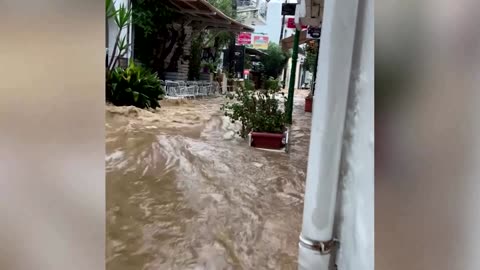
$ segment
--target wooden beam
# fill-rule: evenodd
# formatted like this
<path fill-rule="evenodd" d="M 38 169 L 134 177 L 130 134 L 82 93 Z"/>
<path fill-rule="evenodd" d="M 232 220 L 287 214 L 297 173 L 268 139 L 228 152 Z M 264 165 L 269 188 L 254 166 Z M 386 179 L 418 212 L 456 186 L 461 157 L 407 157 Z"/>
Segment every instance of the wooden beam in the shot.
<path fill-rule="evenodd" d="M 180 10 L 180 12 L 183 8 L 177 4 L 176 5 L 176 1 L 174 0 L 170 0 L 169 2 L 174 6 Z"/>
<path fill-rule="evenodd" d="M 194 21 L 197 21 L 205 23 L 217 24 L 224 25 L 232 25 L 232 22 L 224 20 L 207 19 L 199 17 L 190 18 Z"/>
<path fill-rule="evenodd" d="M 243 32 L 246 30 L 242 28 L 237 28 L 222 26 L 207 26 L 207 28 L 222 29 L 227 30 L 233 32 Z"/>
<path fill-rule="evenodd" d="M 169 0 L 169 2 L 179 10 L 179 12 L 194 16 L 190 19 L 193 21 L 201 22 L 207 25 L 212 24 L 208 26 L 211 28 L 215 28 L 216 25 L 222 26 L 227 25 L 233 27 L 224 27 L 221 29 L 240 31 L 253 32 L 252 30 L 243 25 L 239 23 L 237 24 L 234 20 L 220 12 L 216 11 L 215 7 L 211 6 L 208 2 L 202 2 L 198 0 Z M 208 11 L 203 10 L 199 7 L 193 4 L 194 1 L 203 5 L 202 7 L 208 7 Z M 187 4 L 190 8 L 185 8 Z M 180 3 L 184 4 L 186 5 L 181 5 Z"/>
<path fill-rule="evenodd" d="M 200 15 L 214 16 L 217 15 L 217 12 L 203 11 L 188 9 L 184 9 L 182 10 L 181 11 L 191 14 Z"/>

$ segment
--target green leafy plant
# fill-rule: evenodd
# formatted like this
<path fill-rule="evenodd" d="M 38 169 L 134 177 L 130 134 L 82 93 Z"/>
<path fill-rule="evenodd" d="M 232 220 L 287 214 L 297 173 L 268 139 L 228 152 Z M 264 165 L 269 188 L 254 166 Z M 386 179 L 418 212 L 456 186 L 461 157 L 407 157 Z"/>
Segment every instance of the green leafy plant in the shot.
<path fill-rule="evenodd" d="M 107 84 L 106 91 L 106 99 L 113 104 L 119 106 L 127 106 L 132 105 L 141 108 L 154 108 L 159 107 L 159 100 L 162 99 L 165 93 L 160 84 L 160 81 L 156 73 L 151 73 L 150 71 L 139 65 L 135 65 L 133 61 L 130 61 L 129 66 L 125 69 L 118 67 L 111 71 L 107 71 L 107 76 L 106 80 Z"/>
<path fill-rule="evenodd" d="M 112 0 L 106 0 L 106 16 L 107 18 L 111 18 L 115 16 L 116 12 L 114 5 L 114 1 Z"/>
<path fill-rule="evenodd" d="M 286 115 L 284 111 L 279 108 L 282 100 L 285 108 L 287 100 L 282 92 L 280 100 L 276 96 L 276 91 L 270 90 L 263 92 L 257 92 L 240 87 L 236 89 L 234 94 L 229 97 L 230 100 L 221 107 L 224 112 L 224 115 L 230 118 L 232 122 L 239 121 L 242 125 L 241 129 L 238 133 L 242 138 L 246 138 L 249 132 L 254 131 L 258 132 L 279 133 L 284 132 L 286 123 Z"/>
<path fill-rule="evenodd" d="M 208 0 L 209 3 L 214 6 L 220 10 L 226 15 L 232 18 L 235 18 L 235 11 L 233 5 L 232 0 Z"/>
<path fill-rule="evenodd" d="M 255 90 L 255 86 L 253 81 L 252 80 L 248 80 L 248 79 L 244 81 L 246 91 L 247 90 Z"/>
<path fill-rule="evenodd" d="M 279 91 L 281 87 L 278 79 L 269 78 L 269 79 L 265 81 L 264 88 L 268 90 Z"/>
<path fill-rule="evenodd" d="M 209 62 L 203 62 L 202 65 L 203 68 L 207 70 L 208 73 L 212 73 L 216 70 L 216 66 L 215 63 Z"/>
<path fill-rule="evenodd" d="M 130 44 L 127 43 L 127 37 L 125 34 L 122 38 L 122 30 L 129 26 L 131 24 L 132 16 L 132 9 L 126 5 L 122 4 L 116 10 L 113 0 L 106 0 L 106 15 L 107 19 L 113 19 L 115 24 L 118 28 L 118 32 L 115 38 L 114 46 L 112 51 L 111 56 L 108 60 L 107 65 L 108 70 L 114 70 L 115 66 L 119 59 L 127 54 Z"/>
<path fill-rule="evenodd" d="M 278 78 L 282 72 L 283 69 L 286 65 L 290 56 L 289 53 L 282 51 L 281 47 L 274 43 L 270 42 L 268 46 L 268 50 L 267 50 L 265 55 L 261 57 L 261 63 L 262 63 L 265 75 L 269 77 Z"/>
<path fill-rule="evenodd" d="M 312 41 L 306 44 L 306 50 L 305 48 L 306 54 L 305 65 L 305 69 L 310 72 L 314 72 L 317 64 L 317 60 L 318 48 L 317 41 Z"/>

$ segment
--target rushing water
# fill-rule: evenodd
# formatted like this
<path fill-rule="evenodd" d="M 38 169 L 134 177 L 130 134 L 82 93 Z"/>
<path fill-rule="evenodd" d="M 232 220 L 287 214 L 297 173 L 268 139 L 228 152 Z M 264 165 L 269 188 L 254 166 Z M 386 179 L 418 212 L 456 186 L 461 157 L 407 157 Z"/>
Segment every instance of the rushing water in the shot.
<path fill-rule="evenodd" d="M 153 111 L 141 110 L 137 108 L 106 106 L 106 145 L 107 229 L 106 258 L 108 270 L 219 269 L 297 269 L 298 237 L 300 233 L 310 128 L 310 114 L 303 112 L 303 91 L 299 91 L 301 96 L 296 95 L 290 154 L 264 151 L 248 147 L 246 142 L 233 134 L 237 126 L 224 118 L 220 108 L 223 98 L 183 101 L 165 101 L 160 109 Z"/>

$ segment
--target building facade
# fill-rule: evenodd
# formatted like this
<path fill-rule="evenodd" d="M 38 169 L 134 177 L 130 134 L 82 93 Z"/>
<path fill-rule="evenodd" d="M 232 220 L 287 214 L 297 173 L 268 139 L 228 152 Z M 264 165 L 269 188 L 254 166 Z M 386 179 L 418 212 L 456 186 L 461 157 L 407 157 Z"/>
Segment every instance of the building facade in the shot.
<path fill-rule="evenodd" d="M 269 0 L 236 0 L 237 8 L 237 19 L 241 22 L 247 25 L 265 25 L 267 20 L 268 4 Z"/>

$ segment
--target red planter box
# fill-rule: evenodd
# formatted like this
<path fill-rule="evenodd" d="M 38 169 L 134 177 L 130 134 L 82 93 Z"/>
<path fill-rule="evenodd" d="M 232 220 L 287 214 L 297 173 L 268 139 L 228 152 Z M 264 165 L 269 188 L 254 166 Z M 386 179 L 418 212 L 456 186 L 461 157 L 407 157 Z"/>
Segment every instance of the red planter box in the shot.
<path fill-rule="evenodd" d="M 251 132 L 251 146 L 259 148 L 274 149 L 281 149 L 285 146 L 283 141 L 284 137 L 284 133 L 273 133 L 255 132 Z"/>
<path fill-rule="evenodd" d="M 305 112 L 312 112 L 312 105 L 313 99 L 311 98 L 305 98 Z"/>

